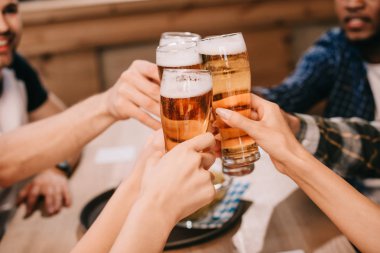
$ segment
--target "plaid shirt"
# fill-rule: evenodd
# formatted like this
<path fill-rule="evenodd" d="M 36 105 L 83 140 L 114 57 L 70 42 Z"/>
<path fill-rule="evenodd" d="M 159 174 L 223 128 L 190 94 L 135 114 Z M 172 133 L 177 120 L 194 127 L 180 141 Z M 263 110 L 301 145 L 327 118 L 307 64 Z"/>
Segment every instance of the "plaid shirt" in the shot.
<path fill-rule="evenodd" d="M 359 117 L 369 120 L 373 120 L 375 112 L 375 104 L 370 86 L 367 77 L 367 72 L 364 62 L 356 48 L 347 39 L 342 29 L 335 28 L 323 35 L 306 53 L 299 62 L 294 72 L 278 86 L 270 89 L 254 88 L 254 92 L 260 93 L 267 99 L 277 103 L 286 111 L 291 112 L 305 112 L 318 102 L 327 98 L 328 103 L 324 113 L 324 117 Z"/>
<path fill-rule="evenodd" d="M 348 119 L 340 118 L 332 118 L 328 119 L 316 116 L 297 114 L 296 116 L 301 119 L 301 128 L 297 137 L 304 147 L 323 163 L 341 176 L 348 179 L 361 178 L 380 178 L 380 122 L 369 122 L 359 118 L 352 118 Z"/>

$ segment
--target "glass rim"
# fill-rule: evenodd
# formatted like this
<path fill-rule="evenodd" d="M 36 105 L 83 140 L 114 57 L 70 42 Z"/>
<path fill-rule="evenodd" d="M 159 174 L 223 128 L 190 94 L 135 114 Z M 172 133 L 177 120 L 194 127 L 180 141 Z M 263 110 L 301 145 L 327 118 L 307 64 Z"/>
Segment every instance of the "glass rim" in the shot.
<path fill-rule="evenodd" d="M 204 38 L 203 38 L 198 42 L 200 42 L 216 39 L 222 38 L 231 37 L 239 35 L 243 36 L 241 32 L 236 32 L 234 33 L 225 34 L 219 35 L 214 35 L 208 36 Z"/>
<path fill-rule="evenodd" d="M 204 69 L 185 69 L 175 68 L 177 69 L 169 68 L 164 68 L 163 73 L 167 72 L 172 73 L 177 73 L 175 72 L 182 73 L 193 73 L 210 74 L 211 76 L 211 71 Z"/>
<path fill-rule="evenodd" d="M 172 42 L 167 44 L 161 45 L 159 45 L 156 49 L 157 52 L 175 52 L 183 50 L 187 50 L 193 48 L 197 49 L 197 42 L 193 41 L 182 41 L 178 42 Z M 174 47 L 176 46 L 180 46 L 183 45 L 185 46 L 182 48 Z"/>
<path fill-rule="evenodd" d="M 199 34 L 190 32 L 172 32 L 168 31 L 170 32 L 165 32 L 161 34 L 160 38 L 165 38 L 165 36 L 176 37 L 192 37 L 201 38 L 201 36 Z"/>

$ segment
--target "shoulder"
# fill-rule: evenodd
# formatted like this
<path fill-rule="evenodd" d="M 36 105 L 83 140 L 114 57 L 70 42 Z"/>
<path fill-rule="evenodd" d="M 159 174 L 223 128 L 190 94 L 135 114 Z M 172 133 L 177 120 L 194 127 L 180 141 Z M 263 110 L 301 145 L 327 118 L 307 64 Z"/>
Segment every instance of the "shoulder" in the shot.
<path fill-rule="evenodd" d="M 340 59 L 340 55 L 347 50 L 348 42 L 345 36 L 344 31 L 340 28 L 336 27 L 329 30 L 320 36 L 316 41 L 307 51 L 305 57 L 309 59 L 317 60 L 319 62 L 326 62 L 330 63 L 337 62 L 337 59 Z"/>
<path fill-rule="evenodd" d="M 314 46 L 319 47 L 321 47 L 336 53 L 350 46 L 350 44 L 345 35 L 344 31 L 340 27 L 336 27 L 329 30 L 325 33 L 321 35 L 319 39 L 315 42 Z"/>
<path fill-rule="evenodd" d="M 14 72 L 17 79 L 21 81 L 25 85 L 27 93 L 28 101 L 28 110 L 29 112 L 33 111 L 41 106 L 47 99 L 47 92 L 42 83 L 37 73 L 27 61 L 19 54 L 15 52 L 14 55 L 12 64 L 8 67 Z"/>
<path fill-rule="evenodd" d="M 28 63 L 26 59 L 16 52 L 15 51 L 13 58 L 12 65 L 11 63 L 10 67 L 15 73 L 18 79 L 25 80 L 27 80 L 31 78 L 35 78 L 37 75 L 36 71 L 32 68 L 32 66 Z"/>

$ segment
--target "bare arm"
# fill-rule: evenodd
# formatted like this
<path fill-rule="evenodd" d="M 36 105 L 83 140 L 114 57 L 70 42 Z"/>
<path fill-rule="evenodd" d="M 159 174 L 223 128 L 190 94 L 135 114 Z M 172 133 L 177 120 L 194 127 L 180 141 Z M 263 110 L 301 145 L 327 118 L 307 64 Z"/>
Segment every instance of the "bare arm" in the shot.
<path fill-rule="evenodd" d="M 23 126 L 0 137 L 0 151 L 2 154 L 0 158 L 0 185 L 8 185 L 28 177 L 42 170 L 53 166 L 58 162 L 80 151 L 86 143 L 99 134 L 117 120 L 107 109 L 106 97 L 106 93 L 102 94 L 96 95 L 58 115 L 54 116 Z"/>
<path fill-rule="evenodd" d="M 211 175 L 207 170 L 216 159 L 209 153 L 201 151 L 214 145 L 215 141 L 211 134 L 205 134 L 183 143 L 165 155 L 162 133 L 155 137 L 144 149 L 131 176 L 121 184 L 110 200 L 105 208 L 90 229 L 72 251 L 72 253 L 81 252 L 101 253 L 108 252 L 161 252 L 169 234 L 176 222 L 195 211 L 202 206 L 210 202 L 214 197 L 215 192 L 211 179 Z"/>
<path fill-rule="evenodd" d="M 294 180 L 303 190 L 335 224 L 348 238 L 354 244 L 363 252 L 380 252 L 380 247 L 377 236 L 380 232 L 380 207 L 370 200 L 361 194 L 333 171 L 322 164 L 305 150 L 300 150 L 286 166 L 286 174 Z"/>
<path fill-rule="evenodd" d="M 110 200 L 94 223 L 84 236 L 78 243 L 72 251 L 72 253 L 79 252 L 81 253 L 86 252 L 96 253 L 97 252 L 109 252 L 126 218 L 140 191 L 140 187 L 142 175 L 144 173 L 145 169 L 146 160 L 157 151 L 160 152 L 163 147 L 160 139 L 158 143 L 153 140 L 160 138 L 157 132 L 155 134 L 157 137 L 149 139 L 143 150 L 138 158 L 132 173 L 117 189 Z M 94 244 L 95 241 L 100 243 Z M 99 238 L 103 238 L 103 240 L 99 240 Z"/>
<path fill-rule="evenodd" d="M 217 109 L 217 112 L 227 124 L 242 129 L 252 136 L 263 149 L 268 152 L 271 158 L 278 170 L 292 178 L 321 209 L 358 248 L 364 252 L 380 252 L 380 247 L 377 236 L 380 232 L 380 211 L 379 207 L 358 192 L 341 178 L 318 161 L 301 146 L 294 137 L 281 113 L 280 108 L 276 105 L 258 97 L 253 95 L 252 98 L 252 109 L 254 110 L 258 120 L 254 121 L 246 118 L 236 113 L 223 109 Z"/>
<path fill-rule="evenodd" d="M 158 71 L 156 65 L 143 61 L 135 61 L 128 70 L 123 73 L 115 85 L 107 91 L 101 94 L 93 96 L 57 115 L 32 123 L 0 136 L 0 186 L 7 186 L 22 179 L 26 178 L 63 160 L 77 153 L 92 139 L 98 135 L 117 120 L 133 118 L 156 130 L 161 124 L 146 113 L 142 109 L 155 114 L 159 114 L 159 98 Z"/>
<path fill-rule="evenodd" d="M 30 122 L 33 122 L 50 117 L 62 112 L 66 109 L 67 109 L 65 105 L 55 94 L 51 93 L 49 93 L 47 101 L 38 108 L 29 114 L 29 118 Z M 77 153 L 72 155 L 72 156 L 65 158 L 65 162 L 66 161 L 74 168 L 75 168 L 79 161 L 80 156 L 80 152 Z"/>

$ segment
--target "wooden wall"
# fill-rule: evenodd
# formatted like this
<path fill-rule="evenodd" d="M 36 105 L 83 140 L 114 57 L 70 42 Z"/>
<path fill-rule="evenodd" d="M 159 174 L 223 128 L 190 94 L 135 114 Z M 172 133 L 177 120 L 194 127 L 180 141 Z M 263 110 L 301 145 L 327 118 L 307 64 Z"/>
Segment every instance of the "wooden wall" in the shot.
<path fill-rule="evenodd" d="M 113 84 L 122 71 L 135 59 L 155 60 L 155 50 L 160 34 L 165 31 L 190 31 L 206 35 L 242 31 L 245 38 L 251 60 L 253 81 L 254 85 L 270 86 L 278 84 L 292 69 L 302 51 L 327 28 L 336 24 L 332 0 L 233 0 L 155 0 L 145 1 L 111 0 L 81 0 L 77 1 L 57 0 L 56 1 L 30 2 L 20 4 L 24 22 L 24 35 L 19 49 L 32 63 L 40 73 L 48 88 L 54 92 L 68 104 L 72 104 L 90 95 L 103 90 Z"/>

